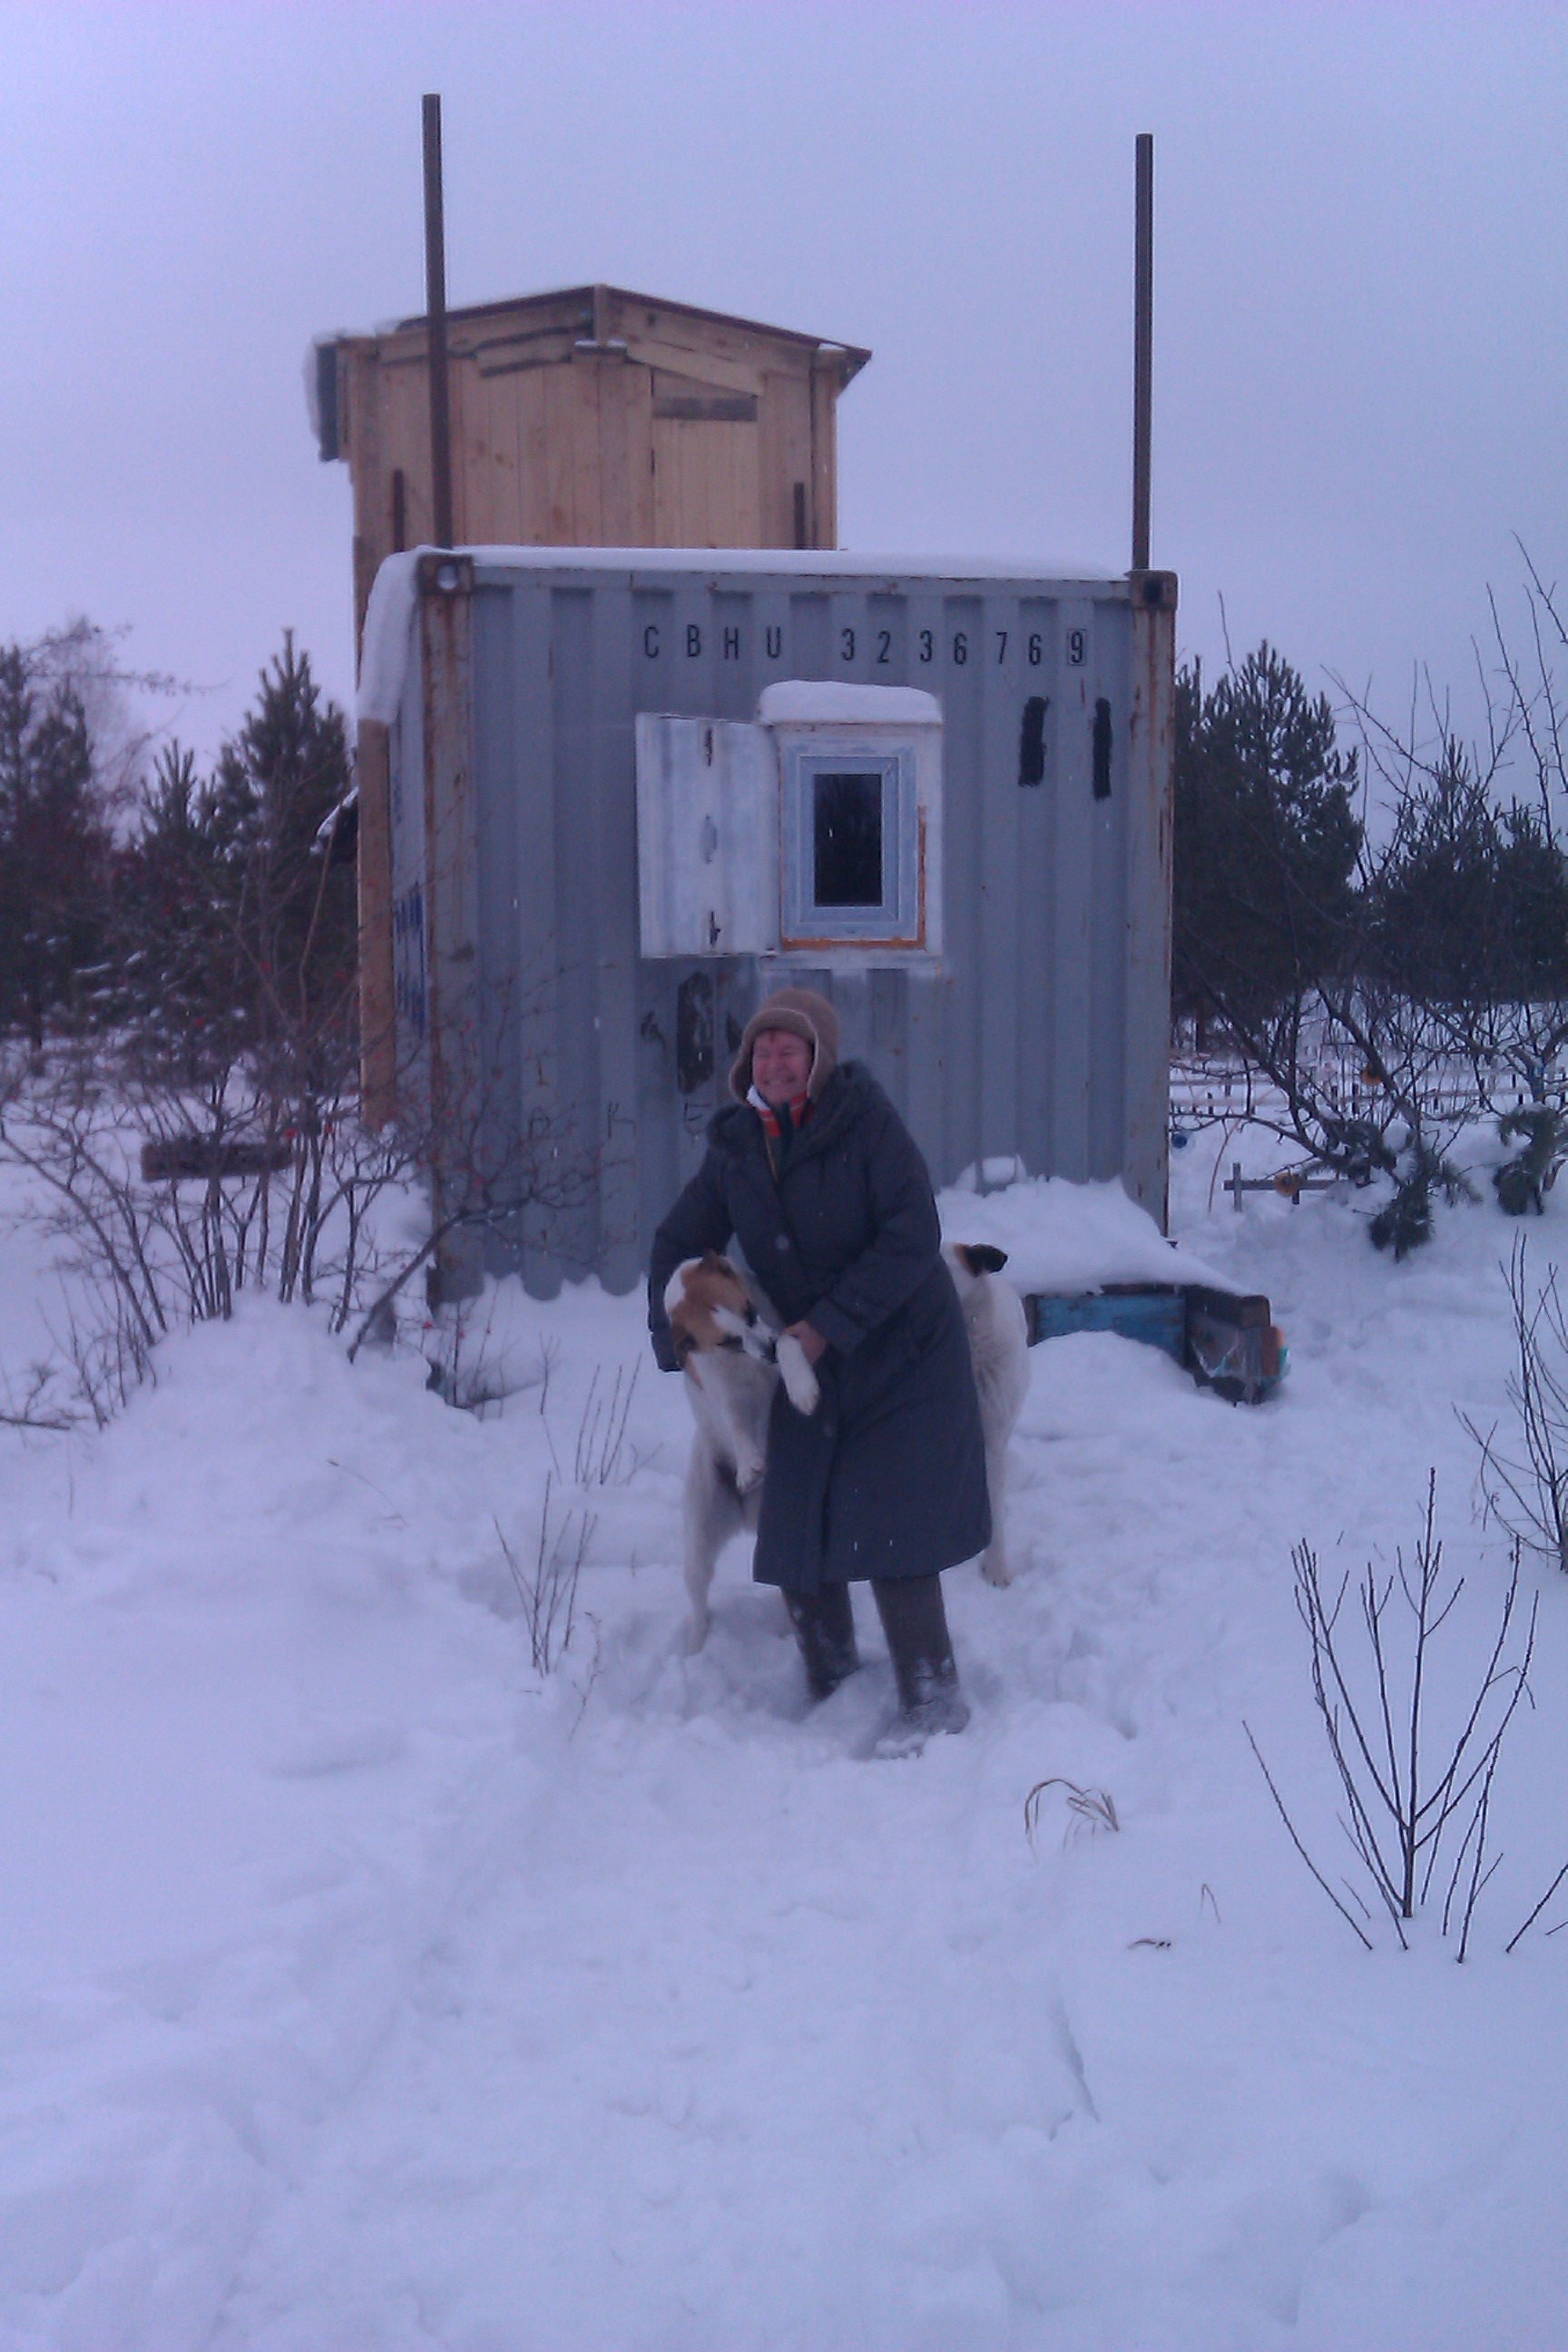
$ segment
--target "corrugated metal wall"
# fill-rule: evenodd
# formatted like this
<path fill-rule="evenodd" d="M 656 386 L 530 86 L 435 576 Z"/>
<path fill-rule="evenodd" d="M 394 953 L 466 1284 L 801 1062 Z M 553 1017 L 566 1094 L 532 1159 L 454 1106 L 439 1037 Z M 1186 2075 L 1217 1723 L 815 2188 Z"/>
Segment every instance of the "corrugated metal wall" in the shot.
<path fill-rule="evenodd" d="M 765 987 L 788 979 L 824 988 L 841 1012 L 846 1054 L 866 1060 L 903 1111 L 940 1184 L 984 1156 L 1019 1154 L 1032 1171 L 1123 1180 L 1158 1217 L 1163 1213 L 1168 953 L 1170 689 L 1174 591 L 1167 574 L 1092 583 L 652 569 L 642 572 L 619 565 L 466 564 L 456 597 L 424 597 L 417 663 L 392 741 L 395 903 L 423 890 L 433 1029 L 479 1039 L 491 1138 L 528 1133 L 558 1181 L 507 1230 L 506 1245 L 539 1293 L 591 1268 L 617 1290 L 639 1279 L 653 1226 L 700 1158 L 707 1119 L 722 1100 L 732 1042 Z M 634 719 L 639 709 L 749 720 L 763 686 L 787 677 L 922 687 L 943 704 L 944 947 L 942 971 L 809 971 L 742 959 L 644 962 L 638 956 Z M 1043 761 L 1026 749 L 1027 706 L 1044 699 Z"/>

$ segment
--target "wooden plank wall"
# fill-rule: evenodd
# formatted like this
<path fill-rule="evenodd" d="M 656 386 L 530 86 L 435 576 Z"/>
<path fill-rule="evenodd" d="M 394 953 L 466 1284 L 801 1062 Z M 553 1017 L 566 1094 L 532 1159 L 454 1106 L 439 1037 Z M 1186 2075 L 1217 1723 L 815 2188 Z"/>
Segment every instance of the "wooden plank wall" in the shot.
<path fill-rule="evenodd" d="M 654 545 L 703 547 L 753 546 L 763 544 L 757 424 L 660 418 L 653 423 Z"/>
<path fill-rule="evenodd" d="M 796 547 L 796 485 L 802 486 L 805 529 L 800 536 L 805 545 L 831 547 L 837 544 L 837 519 L 833 510 L 814 520 L 812 499 L 813 468 L 812 449 L 813 421 L 810 375 L 806 372 L 770 370 L 764 373 L 759 420 L 758 466 L 761 546 L 789 548 Z"/>
<path fill-rule="evenodd" d="M 596 323 L 604 339 L 590 349 L 578 318 L 519 310 L 454 330 L 451 373 L 455 530 L 460 544 L 787 547 L 836 545 L 836 405 L 841 373 L 833 359 L 816 362 L 809 345 L 616 299 Z M 427 394 L 422 327 L 341 346 L 341 402 L 355 497 L 354 581 L 359 626 L 376 568 L 388 553 L 431 539 Z"/>

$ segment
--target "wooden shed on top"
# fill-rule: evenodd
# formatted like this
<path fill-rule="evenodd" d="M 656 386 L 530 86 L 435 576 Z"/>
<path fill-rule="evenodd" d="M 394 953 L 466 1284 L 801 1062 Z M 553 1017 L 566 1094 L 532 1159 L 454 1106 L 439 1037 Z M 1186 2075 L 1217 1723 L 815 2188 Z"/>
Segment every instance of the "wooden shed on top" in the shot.
<path fill-rule="evenodd" d="M 837 545 L 836 402 L 871 354 L 860 349 L 600 284 L 454 310 L 447 313 L 455 539 L 461 544 L 828 549 Z M 348 461 L 353 485 L 356 632 L 381 561 L 433 538 L 426 320 L 421 315 L 366 335 L 324 338 L 315 345 L 315 412 L 321 458 Z"/>

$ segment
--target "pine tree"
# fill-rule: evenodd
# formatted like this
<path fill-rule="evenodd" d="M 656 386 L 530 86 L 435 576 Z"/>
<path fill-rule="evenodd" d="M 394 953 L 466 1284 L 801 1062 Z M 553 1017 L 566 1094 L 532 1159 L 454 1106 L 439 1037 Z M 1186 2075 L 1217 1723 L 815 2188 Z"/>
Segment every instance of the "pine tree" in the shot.
<path fill-rule="evenodd" d="M 81 703 L 68 688 L 58 688 L 39 703 L 26 649 L 14 644 L 0 649 L 0 1029 L 22 1031 L 35 1053 L 41 1050 L 47 1025 L 64 1015 L 79 1021 L 89 1011 L 104 946 L 110 836 L 95 775 L 92 748 Z"/>
<path fill-rule="evenodd" d="M 1561 999 L 1568 990 L 1568 868 L 1540 813 L 1518 803 L 1500 806 L 1463 747 L 1449 740 L 1431 771 L 1407 784 L 1396 809 L 1394 835 L 1369 885 L 1364 965 L 1369 975 L 1450 1016 L 1487 1007 Z"/>
<path fill-rule="evenodd" d="M 353 865 L 336 853 L 331 818 L 349 793 L 347 730 L 341 712 L 320 694 L 309 659 L 285 633 L 283 651 L 260 676 L 258 696 L 237 735 L 223 746 L 211 781 L 198 782 L 192 756 L 176 746 L 164 752 L 143 803 L 141 824 L 120 869 L 120 910 L 132 1006 L 144 1049 L 197 1081 L 215 1076 L 243 1055 L 267 1091 L 288 1097 L 336 1086 L 354 1053 L 356 909 Z"/>
<path fill-rule="evenodd" d="M 244 1047 L 254 1025 L 247 1005 L 247 968 L 235 919 L 238 894 L 225 860 L 210 789 L 198 782 L 194 754 L 176 743 L 163 748 L 143 796 L 139 828 L 115 862 L 115 928 L 120 966 L 119 1015 L 132 1035 L 141 1069 L 195 1087 L 220 1078 Z"/>
<path fill-rule="evenodd" d="M 1455 1009 L 1492 1002 L 1499 958 L 1508 944 L 1497 937 L 1501 830 L 1499 812 L 1460 747 L 1448 743 L 1433 773 L 1412 782 L 1397 805 L 1394 835 L 1372 883 L 1364 960 L 1368 974 L 1401 990 L 1414 1001 Z"/>
<path fill-rule="evenodd" d="M 353 866 L 333 854 L 331 818 L 349 794 L 350 767 L 345 719 L 316 686 L 308 654 L 296 654 L 291 632 L 285 632 L 283 651 L 260 676 L 258 697 L 237 737 L 223 749 L 213 787 L 211 817 L 224 869 L 235 891 L 234 919 L 245 961 L 256 1051 L 280 1062 L 279 1076 L 294 1086 L 322 1083 L 310 1073 L 322 1055 L 333 1060 L 353 1050 L 357 924 Z"/>
<path fill-rule="evenodd" d="M 1513 1003 L 1568 998 L 1568 859 L 1551 834 L 1542 813 L 1515 802 L 1503 812 L 1498 866 L 1499 910 L 1496 934 L 1505 949 L 1499 960 L 1499 985 L 1503 998 Z"/>
<path fill-rule="evenodd" d="M 1268 1020 L 1281 1003 L 1340 969 L 1347 947 L 1362 829 L 1353 806 L 1357 762 L 1338 748 L 1332 711 L 1326 696 L 1312 699 L 1291 665 L 1265 643 L 1205 694 L 1199 664 L 1183 667 L 1176 684 L 1173 1006 L 1176 1013 L 1247 1031 Z"/>

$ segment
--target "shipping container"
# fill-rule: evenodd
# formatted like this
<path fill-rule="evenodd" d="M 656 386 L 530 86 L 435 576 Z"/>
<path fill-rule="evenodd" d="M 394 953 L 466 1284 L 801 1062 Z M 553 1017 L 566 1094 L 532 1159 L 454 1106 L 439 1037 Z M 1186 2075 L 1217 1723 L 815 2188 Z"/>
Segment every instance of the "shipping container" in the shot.
<path fill-rule="evenodd" d="M 591 1271 L 619 1292 L 640 1279 L 654 1226 L 698 1163 L 744 1021 L 773 985 L 818 986 L 839 1010 L 846 1055 L 867 1062 L 905 1116 L 940 1185 L 990 1161 L 1079 1180 L 1113 1178 L 1163 1223 L 1166 1164 L 1171 782 L 1175 581 L 1166 572 L 1070 579 L 1005 566 L 825 553 L 500 549 L 396 557 L 378 575 L 367 631 L 361 699 L 362 898 L 367 1104 L 374 1118 L 417 1104 L 432 1123 L 437 1213 L 482 1207 L 485 1262 L 518 1269 L 539 1296 Z"/>

